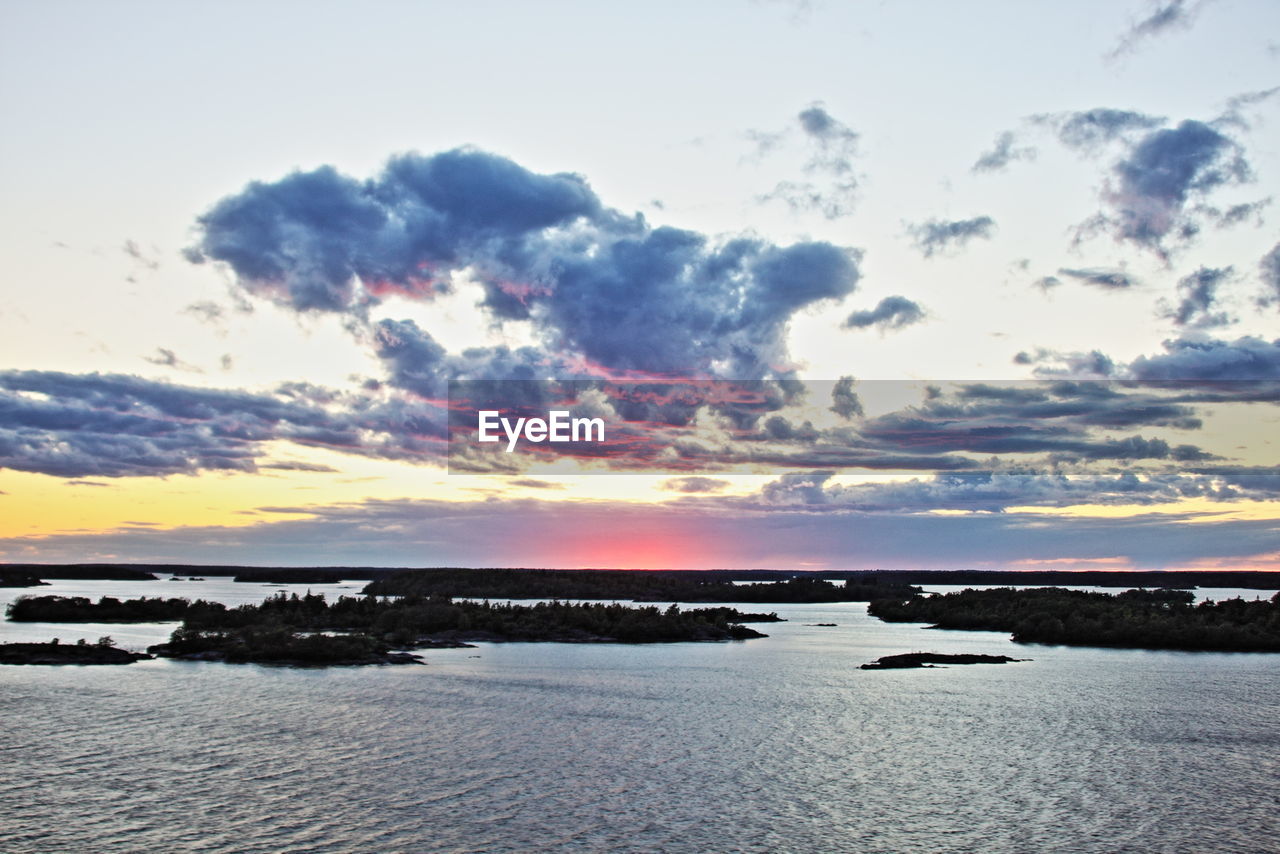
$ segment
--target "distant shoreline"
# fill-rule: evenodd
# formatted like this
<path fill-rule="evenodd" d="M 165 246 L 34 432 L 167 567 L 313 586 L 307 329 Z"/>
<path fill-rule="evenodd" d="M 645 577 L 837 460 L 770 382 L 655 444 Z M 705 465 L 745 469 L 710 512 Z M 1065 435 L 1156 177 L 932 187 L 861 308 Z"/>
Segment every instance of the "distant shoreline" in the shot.
<path fill-rule="evenodd" d="M 523 573 L 571 572 L 576 573 L 618 572 L 688 576 L 705 579 L 763 582 L 795 578 L 916 585 L 1065 586 L 1186 588 L 1215 587 L 1280 590 L 1280 571 L 1240 570 L 1099 571 L 1093 570 L 795 570 L 758 568 L 742 569 L 659 569 L 625 570 L 606 568 L 563 569 L 557 568 L 491 567 L 277 566 L 176 564 L 168 563 L 0 563 L 0 585 L 6 578 L 46 580 L 148 580 L 162 574 L 234 577 L 251 582 L 268 582 L 284 579 L 281 583 L 335 583 L 339 581 L 380 580 L 404 572 L 455 570 L 491 571 L 497 569 Z"/>

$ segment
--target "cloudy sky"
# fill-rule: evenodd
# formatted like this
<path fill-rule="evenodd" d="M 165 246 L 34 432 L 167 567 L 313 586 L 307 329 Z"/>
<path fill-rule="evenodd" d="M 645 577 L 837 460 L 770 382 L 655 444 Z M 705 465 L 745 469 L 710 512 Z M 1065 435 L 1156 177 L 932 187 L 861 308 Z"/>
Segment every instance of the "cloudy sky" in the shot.
<path fill-rule="evenodd" d="M 734 2 L 687 4 L 344 2 L 9 2 L 0 3 L 0 247 L 6 272 L 0 315 L 0 560 L 309 564 L 866 568 L 1280 568 L 1280 242 L 1280 6 L 1268 0 L 1081 2 Z M 608 451 L 503 456 L 450 447 L 448 399 L 462 384 L 499 409 L 559 398 L 569 380 L 583 393 L 574 404 L 609 418 Z M 715 394 L 691 402 L 670 384 Z"/>

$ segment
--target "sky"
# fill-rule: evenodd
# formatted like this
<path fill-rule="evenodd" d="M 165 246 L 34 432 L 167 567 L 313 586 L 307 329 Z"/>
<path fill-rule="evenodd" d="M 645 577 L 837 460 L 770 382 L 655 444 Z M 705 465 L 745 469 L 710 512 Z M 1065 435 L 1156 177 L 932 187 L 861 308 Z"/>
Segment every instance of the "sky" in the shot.
<path fill-rule="evenodd" d="M 712 2 L 689 4 L 346 2 L 0 2 L 0 264 L 0 562 L 104 561 L 327 565 L 876 569 L 1280 569 L 1280 209 L 1280 6 L 1267 0 L 1127 0 L 1123 2 Z M 602 447 L 522 447 L 516 454 L 472 442 L 470 414 L 483 405 L 528 416 L 557 404 L 606 419 Z"/>

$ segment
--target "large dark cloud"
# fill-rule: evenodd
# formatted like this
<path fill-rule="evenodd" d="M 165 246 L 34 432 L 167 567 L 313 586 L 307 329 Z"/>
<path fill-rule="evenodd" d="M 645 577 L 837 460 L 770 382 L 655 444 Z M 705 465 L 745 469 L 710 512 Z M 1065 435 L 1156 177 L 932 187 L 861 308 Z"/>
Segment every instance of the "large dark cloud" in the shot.
<path fill-rule="evenodd" d="M 449 273 L 474 261 L 507 250 L 532 233 L 602 216 L 600 203 L 583 179 L 574 175 L 536 175 L 506 159 L 473 150 L 455 150 L 428 157 L 412 154 L 396 156 L 376 178 L 364 182 L 342 175 L 330 166 L 293 174 L 275 182 L 253 182 L 240 193 L 222 200 L 199 219 L 200 239 L 197 249 L 204 256 L 229 265 L 245 288 L 301 310 L 351 311 L 391 291 L 421 296 L 449 286 Z"/>
<path fill-rule="evenodd" d="M 905 297 L 895 295 L 883 299 L 872 309 L 853 312 L 842 325 L 846 328 L 860 329 L 875 326 L 882 331 L 901 329 L 921 321 L 925 318 L 925 311 L 919 304 Z"/>
<path fill-rule="evenodd" d="M 916 248 L 927 258 L 954 247 L 962 247 L 975 238 L 989 239 L 993 234 L 996 226 L 994 220 L 988 216 L 980 216 L 969 219 L 952 221 L 932 220 L 908 226 L 908 233 L 912 235 Z"/>
<path fill-rule="evenodd" d="M 202 255 L 228 264 L 245 289 L 299 309 L 359 313 L 387 293 L 422 300 L 449 286 L 455 273 L 467 269 L 485 286 L 484 307 L 496 320 L 531 320 L 549 352 L 582 358 L 605 371 L 758 377 L 787 364 L 785 329 L 792 314 L 808 305 L 849 295 L 858 281 L 859 252 L 816 241 L 784 247 L 751 237 L 715 243 L 697 232 L 648 224 L 604 207 L 578 175 L 537 175 L 504 158 L 470 149 L 429 156 L 401 155 L 369 182 L 348 178 L 327 167 L 268 183 L 256 183 L 220 202 L 200 220 Z M 850 133 L 805 112 L 807 132 L 835 152 Z M 493 363 L 524 363 L 527 355 L 494 354 Z M 405 374 L 408 354 L 397 349 L 395 372 Z M 415 355 L 430 362 L 444 357 L 427 346 Z"/>

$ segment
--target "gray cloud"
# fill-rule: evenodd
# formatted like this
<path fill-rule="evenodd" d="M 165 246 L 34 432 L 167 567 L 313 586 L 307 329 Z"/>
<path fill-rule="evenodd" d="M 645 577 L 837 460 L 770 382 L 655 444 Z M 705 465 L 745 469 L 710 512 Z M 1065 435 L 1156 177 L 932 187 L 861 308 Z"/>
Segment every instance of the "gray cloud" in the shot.
<path fill-rule="evenodd" d="M 156 347 L 156 356 L 145 356 L 141 358 L 152 364 L 164 367 L 169 367 L 178 370 L 196 373 L 203 373 L 202 369 L 177 357 L 175 352 L 171 349 Z"/>
<path fill-rule="evenodd" d="M 1230 124 L 1245 128 L 1251 127 L 1252 123 L 1245 112 L 1251 108 L 1263 103 L 1280 94 L 1280 85 L 1264 90 L 1249 92 L 1234 96 L 1227 101 L 1224 113 L 1217 121 L 1221 123 Z"/>
<path fill-rule="evenodd" d="M 829 410 L 846 419 L 864 415 L 864 408 L 858 395 L 854 389 L 856 380 L 850 376 L 840 377 L 833 387 L 832 392 L 832 405 Z"/>
<path fill-rule="evenodd" d="M 796 212 L 816 212 L 828 219 L 836 219 L 851 213 L 855 204 L 859 184 L 854 165 L 860 135 L 832 116 L 821 103 L 815 103 L 798 114 L 795 120 L 812 150 L 803 170 L 819 180 L 779 182 L 770 193 L 761 197 L 761 201 L 782 201 Z M 756 134 L 755 138 L 762 154 L 776 147 L 785 134 Z"/>
<path fill-rule="evenodd" d="M 914 239 L 914 244 L 926 258 L 954 247 L 962 247 L 975 238 L 990 239 L 995 229 L 995 222 L 990 216 L 980 216 L 968 219 L 954 221 L 932 220 L 908 226 L 907 231 Z"/>
<path fill-rule="evenodd" d="M 327 465 L 309 463 L 297 461 L 283 461 L 259 465 L 258 469 L 267 470 L 292 471 L 314 473 L 337 473 L 339 470 Z"/>
<path fill-rule="evenodd" d="M 1065 353 L 1041 348 L 1037 348 L 1034 354 L 1023 351 L 1015 355 L 1013 363 L 1023 365 L 1036 365 L 1034 373 L 1041 377 L 1057 377 L 1086 379 L 1111 377 L 1117 370 L 1113 361 L 1099 350 Z"/>
<path fill-rule="evenodd" d="M 1241 337 L 1231 342 L 1194 336 L 1164 341 L 1165 353 L 1148 357 L 1143 355 L 1129 364 L 1129 373 L 1135 378 L 1144 380 L 1229 381 L 1280 380 L 1280 339 L 1272 341 L 1250 336 Z"/>
<path fill-rule="evenodd" d="M 355 454 L 416 462 L 438 461 L 443 454 L 444 414 L 432 405 L 338 395 L 330 401 L 341 405 L 331 412 L 304 389 L 281 388 L 275 395 L 189 387 L 118 374 L 71 374 L 48 371 L 4 371 L 0 373 L 0 467 L 70 478 L 156 476 L 212 470 L 256 471 L 269 441 L 278 440 Z"/>
<path fill-rule="evenodd" d="M 149 270 L 154 271 L 160 267 L 159 262 L 146 256 L 139 245 L 133 240 L 126 240 L 122 248 L 125 253 L 139 264 Z"/>
<path fill-rule="evenodd" d="M 1186 29 L 1190 27 L 1204 2 L 1188 2 L 1188 0 L 1168 0 L 1156 3 L 1148 16 L 1135 22 L 1122 34 L 1115 48 L 1106 55 L 1109 60 L 1114 60 L 1135 50 L 1138 45 L 1145 41 L 1179 29 Z"/>
<path fill-rule="evenodd" d="M 1069 148 L 1087 155 L 1095 155 L 1107 145 L 1118 140 L 1127 140 L 1134 132 L 1145 131 L 1161 126 L 1166 120 L 1134 111 L 1104 108 L 1095 108 L 1090 110 L 1036 115 L 1030 118 L 1032 123 L 1052 128 L 1061 143 Z"/>
<path fill-rule="evenodd" d="M 1215 220 L 1217 225 L 1224 228 L 1240 224 L 1252 219 L 1257 227 L 1264 225 L 1263 212 L 1273 201 L 1271 197 L 1267 197 L 1254 202 L 1235 204 L 1223 211 L 1207 206 L 1204 211 L 1206 215 Z"/>
<path fill-rule="evenodd" d="M 564 484 L 555 482 L 532 478 L 513 478 L 508 481 L 509 485 L 528 488 L 539 489 L 552 489 L 561 490 L 566 488 Z"/>
<path fill-rule="evenodd" d="M 844 328 L 861 329 L 876 325 L 881 331 L 901 329 L 922 321 L 925 317 L 925 311 L 918 303 L 901 296 L 890 296 L 881 300 L 874 309 L 853 312 L 843 323 Z"/>
<path fill-rule="evenodd" d="M 1109 290 L 1122 290 L 1127 289 L 1137 284 L 1136 280 L 1123 270 L 1100 268 L 1086 268 L 1082 269 L 1060 268 L 1057 274 L 1094 286 Z M 1041 285 L 1047 289 L 1047 285 Z"/>
<path fill-rule="evenodd" d="M 1233 276 L 1232 267 L 1220 268 L 1202 268 L 1180 279 L 1177 287 L 1179 299 L 1177 306 L 1168 311 L 1167 315 L 1179 326 L 1188 326 L 1201 329 L 1227 325 L 1233 321 L 1226 313 L 1211 311 L 1217 304 L 1219 286 Z"/>
<path fill-rule="evenodd" d="M 687 494 L 702 494 L 718 492 L 730 485 L 728 480 L 696 476 L 667 479 L 661 485 L 661 489 Z"/>
<path fill-rule="evenodd" d="M 971 171 L 975 173 L 995 172 L 1004 170 L 1011 162 L 1023 160 L 1034 160 L 1037 153 L 1035 147 L 1015 147 L 1016 135 L 1010 131 L 1005 131 L 997 136 L 991 149 L 981 154 L 972 166 Z"/>
<path fill-rule="evenodd" d="M 449 288 L 449 272 L 496 252 L 514 251 L 524 237 L 602 216 L 600 203 L 581 177 L 567 174 L 536 175 L 503 158 L 461 148 L 429 157 L 409 153 L 393 158 L 379 175 L 368 182 L 349 178 L 327 166 L 308 172 L 296 172 L 274 183 L 253 182 L 238 194 L 224 199 L 199 219 L 199 255 L 228 264 L 245 289 L 303 311 L 353 311 L 392 293 L 425 298 Z"/>
<path fill-rule="evenodd" d="M 184 311 L 193 315 L 204 322 L 209 323 L 214 323 L 223 320 L 225 316 L 225 311 L 222 306 L 214 302 L 206 300 L 194 303 L 188 306 Z"/>
<path fill-rule="evenodd" d="M 1169 252 L 1168 241 L 1186 243 L 1200 231 L 1199 216 L 1203 208 L 1188 205 L 1192 199 L 1201 199 L 1214 190 L 1225 186 L 1242 184 L 1252 179 L 1252 172 L 1239 144 L 1209 124 L 1193 120 L 1185 120 L 1175 127 L 1155 130 L 1142 137 L 1112 169 L 1112 176 L 1101 196 L 1109 209 L 1086 222 L 1079 231 L 1081 237 L 1103 230 L 1110 232 L 1117 241 L 1127 241 L 1167 259 Z"/>
<path fill-rule="evenodd" d="M 831 482 L 831 472 L 784 476 L 762 488 L 759 501 L 773 506 L 802 506 L 827 512 L 916 513 L 940 510 L 1003 513 L 1012 507 L 1033 506 L 1051 507 L 1077 504 L 1132 505 L 1156 505 L 1192 498 L 1207 498 L 1214 501 L 1271 500 L 1280 495 L 1280 484 L 1265 475 L 1222 476 L 1197 474 L 1142 476 L 1131 473 L 1115 475 L 1037 475 L 993 473 L 941 474 L 931 478 L 906 481 L 843 484 Z"/>

